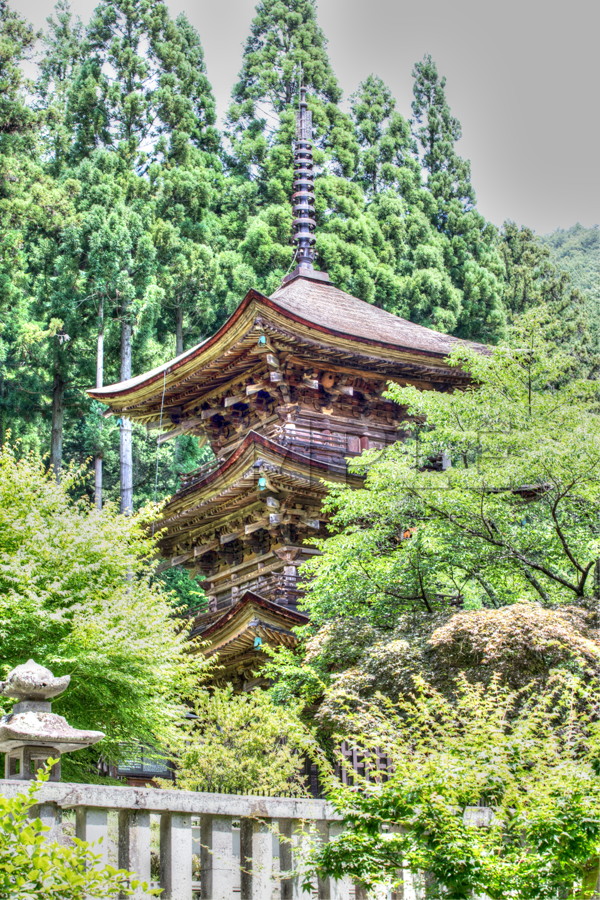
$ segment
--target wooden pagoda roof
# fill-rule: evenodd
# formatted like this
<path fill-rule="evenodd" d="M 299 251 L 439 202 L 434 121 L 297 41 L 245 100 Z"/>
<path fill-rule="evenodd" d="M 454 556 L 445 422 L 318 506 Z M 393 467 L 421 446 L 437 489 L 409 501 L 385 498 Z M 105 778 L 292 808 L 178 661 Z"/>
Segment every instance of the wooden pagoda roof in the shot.
<path fill-rule="evenodd" d="M 296 610 L 274 603 L 251 591 L 246 591 L 240 600 L 207 626 L 203 628 L 202 615 L 197 619 L 192 633 L 193 637 L 200 635 L 208 645 L 205 651 L 208 655 L 225 650 L 238 652 L 242 649 L 249 649 L 255 636 L 260 636 L 268 643 L 281 643 L 287 646 L 294 646 L 297 641 L 291 629 L 297 626 L 305 625 L 308 621 L 307 615 Z"/>
<path fill-rule="evenodd" d="M 348 294 L 328 282 L 310 278 L 303 274 L 287 281 L 269 298 L 251 289 L 235 312 L 214 335 L 169 362 L 141 375 L 113 385 L 88 390 L 90 396 L 108 405 L 113 413 L 126 413 L 130 418 L 148 424 L 161 422 L 168 428 L 191 411 L 185 404 L 192 400 L 195 407 L 228 383 L 260 368 L 261 362 L 254 354 L 258 334 L 272 330 L 312 348 L 312 355 L 323 358 L 324 348 L 340 355 L 366 358 L 370 367 L 379 360 L 383 370 L 389 374 L 423 374 L 455 382 L 464 379 L 464 375 L 449 365 L 446 358 L 457 345 L 468 346 L 483 350 L 483 345 L 466 342 L 403 319 Z"/>
<path fill-rule="evenodd" d="M 291 490 L 305 490 L 312 495 L 327 492 L 327 483 L 351 483 L 357 486 L 363 482 L 358 476 L 348 476 L 345 465 L 331 465 L 296 452 L 254 431 L 250 431 L 235 451 L 215 469 L 177 492 L 165 505 L 157 527 L 165 531 L 159 542 L 164 555 L 170 556 L 183 537 L 193 531 L 195 539 L 202 538 L 202 533 L 210 534 L 225 516 L 233 517 L 247 507 L 250 494 L 256 492 L 259 475 L 266 474 L 280 488 Z M 199 544 L 194 549 L 172 559 L 172 564 L 181 564 L 207 551 L 209 547 Z M 255 502 L 260 503 L 258 494 Z"/>

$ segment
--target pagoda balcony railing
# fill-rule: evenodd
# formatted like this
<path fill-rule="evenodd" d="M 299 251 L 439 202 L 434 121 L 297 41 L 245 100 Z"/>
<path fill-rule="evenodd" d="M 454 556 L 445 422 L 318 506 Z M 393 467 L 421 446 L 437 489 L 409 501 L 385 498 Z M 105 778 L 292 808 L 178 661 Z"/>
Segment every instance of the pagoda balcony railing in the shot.
<path fill-rule="evenodd" d="M 226 609 L 235 604 L 240 597 L 247 591 L 251 591 L 282 605 L 296 607 L 296 599 L 304 593 L 298 588 L 298 576 L 275 573 L 255 577 L 238 588 L 237 595 L 230 598 L 220 600 L 217 605 L 218 610 Z"/>
<path fill-rule="evenodd" d="M 308 447 L 325 447 L 336 450 L 341 452 L 345 452 L 347 443 L 345 435 L 339 434 L 333 434 L 327 435 L 316 429 L 312 432 L 304 431 L 295 431 L 289 430 L 285 432 L 285 437 L 281 439 L 281 444 L 288 444 L 292 443 Z"/>

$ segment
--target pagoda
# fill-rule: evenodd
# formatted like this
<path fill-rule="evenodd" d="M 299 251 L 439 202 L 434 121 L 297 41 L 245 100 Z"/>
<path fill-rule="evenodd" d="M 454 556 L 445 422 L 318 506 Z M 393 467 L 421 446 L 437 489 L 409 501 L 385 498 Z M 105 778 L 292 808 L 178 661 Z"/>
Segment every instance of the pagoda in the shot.
<path fill-rule="evenodd" d="M 448 363 L 449 352 L 462 341 L 408 321 L 349 295 L 332 284 L 327 274 L 316 269 L 311 114 L 302 91 L 297 123 L 294 165 L 293 223 L 296 267 L 270 297 L 251 289 L 230 318 L 213 336 L 156 369 L 118 384 L 89 391 L 90 396 L 108 405 L 110 412 L 162 430 L 159 441 L 189 433 L 211 444 L 215 461 L 184 477 L 181 489 L 168 501 L 161 514 L 159 547 L 167 565 L 182 565 L 203 576 L 210 608 L 195 620 L 194 632 L 207 641 L 208 652 L 218 652 L 224 678 L 247 688 L 254 685 L 264 643 L 294 646 L 294 627 L 308 621 L 298 609 L 298 566 L 317 552 L 310 540 L 324 533 L 327 517 L 321 506 L 330 485 L 360 486 L 360 479 L 347 473 L 347 460 L 369 448 L 382 448 L 400 439 L 407 411 L 382 396 L 389 382 L 443 392 L 467 383 L 466 373 Z"/>

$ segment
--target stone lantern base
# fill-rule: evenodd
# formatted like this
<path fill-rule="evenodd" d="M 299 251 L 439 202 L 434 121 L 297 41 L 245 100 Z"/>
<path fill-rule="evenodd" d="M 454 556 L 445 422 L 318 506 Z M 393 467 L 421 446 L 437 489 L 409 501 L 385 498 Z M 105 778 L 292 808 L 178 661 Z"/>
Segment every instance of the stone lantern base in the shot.
<path fill-rule="evenodd" d="M 61 773 L 60 751 L 48 745 L 22 745 L 13 748 L 5 753 L 5 778 L 15 780 L 30 780 L 34 779 L 38 770 L 44 767 L 49 759 L 55 759 L 59 760 L 51 767 L 49 781 L 60 781 Z"/>

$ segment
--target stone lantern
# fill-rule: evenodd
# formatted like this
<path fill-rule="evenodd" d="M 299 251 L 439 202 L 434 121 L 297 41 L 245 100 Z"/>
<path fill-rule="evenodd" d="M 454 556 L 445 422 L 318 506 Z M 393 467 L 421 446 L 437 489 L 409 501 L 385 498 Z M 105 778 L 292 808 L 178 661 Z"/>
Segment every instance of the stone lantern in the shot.
<path fill-rule="evenodd" d="M 31 780 L 50 758 L 60 760 L 51 768 L 50 781 L 59 781 L 61 772 L 60 758 L 62 754 L 84 748 L 101 740 L 104 736 L 103 732 L 78 730 L 70 726 L 64 717 L 53 713 L 51 700 L 65 691 L 70 681 L 70 676 L 55 678 L 51 672 L 30 659 L 27 663 L 17 666 L 0 685 L 0 694 L 18 700 L 11 712 L 0 719 L 0 751 L 5 753 L 5 779 Z"/>

